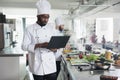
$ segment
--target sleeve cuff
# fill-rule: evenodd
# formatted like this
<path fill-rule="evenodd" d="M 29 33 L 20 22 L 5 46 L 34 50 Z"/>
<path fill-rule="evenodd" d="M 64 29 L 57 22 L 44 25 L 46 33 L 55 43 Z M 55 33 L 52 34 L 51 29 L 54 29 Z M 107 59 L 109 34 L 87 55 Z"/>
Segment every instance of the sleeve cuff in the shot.
<path fill-rule="evenodd" d="M 30 44 L 28 48 L 28 52 L 29 51 L 32 53 L 34 53 L 35 50 L 34 49 L 35 45 L 34 44 Z"/>

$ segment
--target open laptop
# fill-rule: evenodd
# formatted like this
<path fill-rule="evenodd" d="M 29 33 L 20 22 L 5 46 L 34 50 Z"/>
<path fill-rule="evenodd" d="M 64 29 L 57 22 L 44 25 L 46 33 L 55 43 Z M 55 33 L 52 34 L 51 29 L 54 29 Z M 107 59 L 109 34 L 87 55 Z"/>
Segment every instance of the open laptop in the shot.
<path fill-rule="evenodd" d="M 48 49 L 53 48 L 64 48 L 66 45 L 70 37 L 71 36 L 52 36 L 51 39 L 48 44 Z"/>

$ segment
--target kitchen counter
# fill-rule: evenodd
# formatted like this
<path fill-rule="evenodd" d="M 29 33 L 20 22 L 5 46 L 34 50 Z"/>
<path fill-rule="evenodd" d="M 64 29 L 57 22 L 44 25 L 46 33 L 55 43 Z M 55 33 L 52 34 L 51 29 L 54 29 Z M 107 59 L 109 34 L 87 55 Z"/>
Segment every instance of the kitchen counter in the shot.
<path fill-rule="evenodd" d="M 19 47 L 17 47 L 13 48 L 9 47 L 7 48 L 6 48 L 1 51 L 0 52 L 0 80 L 23 80 L 26 73 L 25 74 L 26 68 L 26 58 L 24 54 L 25 52 L 20 49 L 22 48 Z"/>
<path fill-rule="evenodd" d="M 120 80 L 120 67 L 111 66 L 109 70 L 91 70 L 83 71 L 85 70 L 81 71 L 80 70 L 79 68 L 78 70 L 78 66 L 72 66 L 70 62 L 66 60 L 66 54 L 62 55 L 62 61 L 61 66 L 62 64 L 61 68 L 62 66 L 61 71 L 63 75 L 63 79 L 61 80 L 100 80 L 100 75 L 116 76 L 118 77 L 118 80 Z"/>
<path fill-rule="evenodd" d="M 9 47 L 7 48 L 6 48 L 1 51 L 0 52 L 0 57 L 12 57 L 23 56 L 23 55 L 25 52 L 20 49 L 22 48 L 17 47 L 13 48 Z"/>

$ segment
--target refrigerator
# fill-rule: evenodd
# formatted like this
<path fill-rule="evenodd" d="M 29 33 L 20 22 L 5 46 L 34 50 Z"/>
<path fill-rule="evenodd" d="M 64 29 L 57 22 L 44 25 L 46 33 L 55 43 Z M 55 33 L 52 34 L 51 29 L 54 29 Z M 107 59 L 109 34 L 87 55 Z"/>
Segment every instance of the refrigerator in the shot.
<path fill-rule="evenodd" d="M 11 43 L 11 38 L 10 40 L 11 36 L 11 30 L 9 24 L 5 23 L 0 23 L 0 50 L 5 49 L 3 48 L 9 47 Z"/>

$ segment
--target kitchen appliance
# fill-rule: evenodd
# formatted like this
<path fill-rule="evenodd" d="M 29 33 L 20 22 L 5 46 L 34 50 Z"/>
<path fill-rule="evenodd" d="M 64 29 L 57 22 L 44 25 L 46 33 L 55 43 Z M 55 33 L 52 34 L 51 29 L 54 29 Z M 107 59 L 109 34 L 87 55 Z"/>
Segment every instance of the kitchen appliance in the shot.
<path fill-rule="evenodd" d="M 0 23 L 0 50 L 2 50 L 2 49 L 10 46 L 11 41 L 10 37 L 11 39 L 10 35 L 11 37 L 11 30 L 9 26 L 9 24 L 5 23 Z"/>

